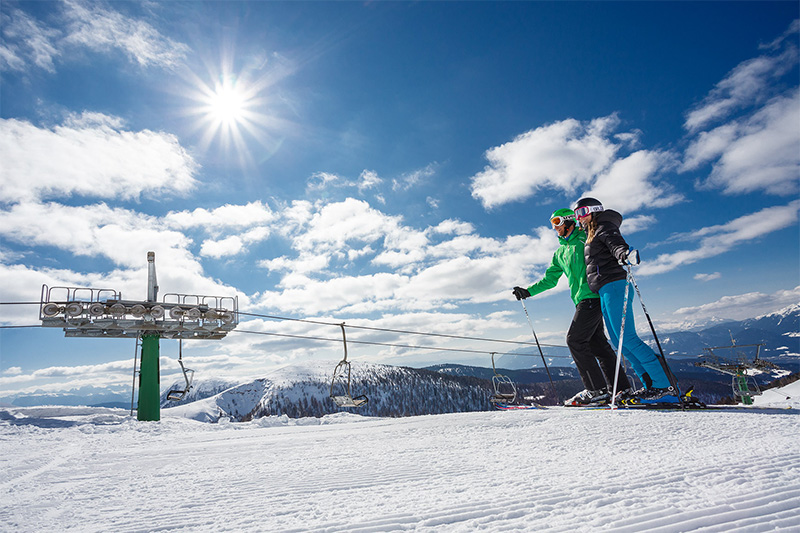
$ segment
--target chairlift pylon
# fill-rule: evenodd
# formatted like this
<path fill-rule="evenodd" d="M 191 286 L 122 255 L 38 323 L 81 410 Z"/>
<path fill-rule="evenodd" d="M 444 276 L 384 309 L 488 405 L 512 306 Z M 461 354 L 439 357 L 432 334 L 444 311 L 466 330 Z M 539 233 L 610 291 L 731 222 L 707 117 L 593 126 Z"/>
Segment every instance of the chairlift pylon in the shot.
<path fill-rule="evenodd" d="M 178 361 L 185 381 L 185 387 L 181 389 L 173 389 L 168 392 L 167 396 L 167 400 L 176 401 L 182 400 L 191 388 L 194 374 L 194 370 L 186 368 L 182 360 L 182 339 L 179 339 L 179 357 Z"/>
<path fill-rule="evenodd" d="M 511 379 L 507 376 L 498 373 L 496 369 L 494 358 L 495 352 L 491 352 L 492 367 L 494 374 L 492 381 L 494 389 L 494 393 L 489 400 L 492 404 L 508 404 L 512 403 L 516 400 L 517 392 L 516 387 Z"/>
<path fill-rule="evenodd" d="M 338 407 L 360 407 L 368 402 L 366 395 L 361 395 L 353 397 L 351 393 L 351 366 L 347 359 L 347 346 L 344 322 L 340 324 L 342 332 L 344 351 L 344 359 L 338 363 L 334 370 L 331 382 L 330 393 L 330 397 Z"/>

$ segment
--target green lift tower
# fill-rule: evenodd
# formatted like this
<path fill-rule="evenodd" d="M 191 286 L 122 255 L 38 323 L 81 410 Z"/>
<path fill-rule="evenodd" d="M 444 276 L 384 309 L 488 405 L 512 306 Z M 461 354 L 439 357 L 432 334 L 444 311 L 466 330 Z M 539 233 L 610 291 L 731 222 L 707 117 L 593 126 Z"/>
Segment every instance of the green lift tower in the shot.
<path fill-rule="evenodd" d="M 191 339 L 222 339 L 238 325 L 238 298 L 168 293 L 159 302 L 154 252 L 147 252 L 148 268 L 147 297 L 144 301 L 124 300 L 119 291 L 107 289 L 43 286 L 40 304 L 40 319 L 43 326 L 63 328 L 66 337 L 121 338 L 135 338 L 137 343 L 136 359 L 141 352 L 138 371 L 134 360 L 134 392 L 138 376 L 139 390 L 137 412 L 137 419 L 141 421 L 160 421 L 160 339 L 177 339 L 181 341 Z M 185 378 L 188 371 L 179 360 Z M 187 377 L 187 389 L 182 393 L 188 392 L 189 382 Z"/>

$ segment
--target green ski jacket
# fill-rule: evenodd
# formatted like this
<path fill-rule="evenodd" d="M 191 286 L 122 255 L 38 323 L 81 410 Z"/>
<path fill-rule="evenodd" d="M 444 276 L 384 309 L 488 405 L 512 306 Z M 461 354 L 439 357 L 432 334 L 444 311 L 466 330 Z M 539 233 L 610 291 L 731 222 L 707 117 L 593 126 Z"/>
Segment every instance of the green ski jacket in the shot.
<path fill-rule="evenodd" d="M 599 298 L 599 295 L 590 289 L 587 280 L 584 250 L 586 239 L 586 232 L 576 227 L 566 239 L 559 236 L 560 246 L 555 252 L 550 266 L 546 271 L 543 279 L 528 287 L 531 297 L 554 287 L 557 283 L 562 274 L 566 274 L 573 302 L 577 305 L 580 301 L 590 298 Z"/>

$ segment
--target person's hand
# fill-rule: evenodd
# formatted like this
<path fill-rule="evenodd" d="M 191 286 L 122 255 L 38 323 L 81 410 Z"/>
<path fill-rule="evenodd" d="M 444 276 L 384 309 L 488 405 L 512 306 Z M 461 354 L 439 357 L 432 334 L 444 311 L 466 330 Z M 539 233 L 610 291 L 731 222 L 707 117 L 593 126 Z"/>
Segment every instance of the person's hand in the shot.
<path fill-rule="evenodd" d="M 513 289 L 513 293 L 517 300 L 521 300 L 527 298 L 531 296 L 530 292 L 527 289 L 519 287 L 514 287 Z"/>
<path fill-rule="evenodd" d="M 640 264 L 640 258 L 638 250 L 634 249 L 629 249 L 621 254 L 619 261 L 620 265 L 628 265 L 626 264 L 636 265 Z"/>

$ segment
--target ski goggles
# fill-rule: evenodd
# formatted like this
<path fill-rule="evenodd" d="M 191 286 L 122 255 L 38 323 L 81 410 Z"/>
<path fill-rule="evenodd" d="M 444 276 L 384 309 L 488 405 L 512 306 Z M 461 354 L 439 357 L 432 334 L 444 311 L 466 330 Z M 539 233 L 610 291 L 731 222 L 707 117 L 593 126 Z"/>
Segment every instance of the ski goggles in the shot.
<path fill-rule="evenodd" d="M 576 219 L 571 216 L 556 216 L 549 219 L 553 227 L 560 227 L 568 221 L 573 221 Z"/>
<path fill-rule="evenodd" d="M 575 214 L 577 218 L 581 218 L 587 216 L 592 213 L 596 212 L 600 212 L 604 210 L 603 205 L 593 205 L 589 206 L 585 206 L 574 209 Z"/>

